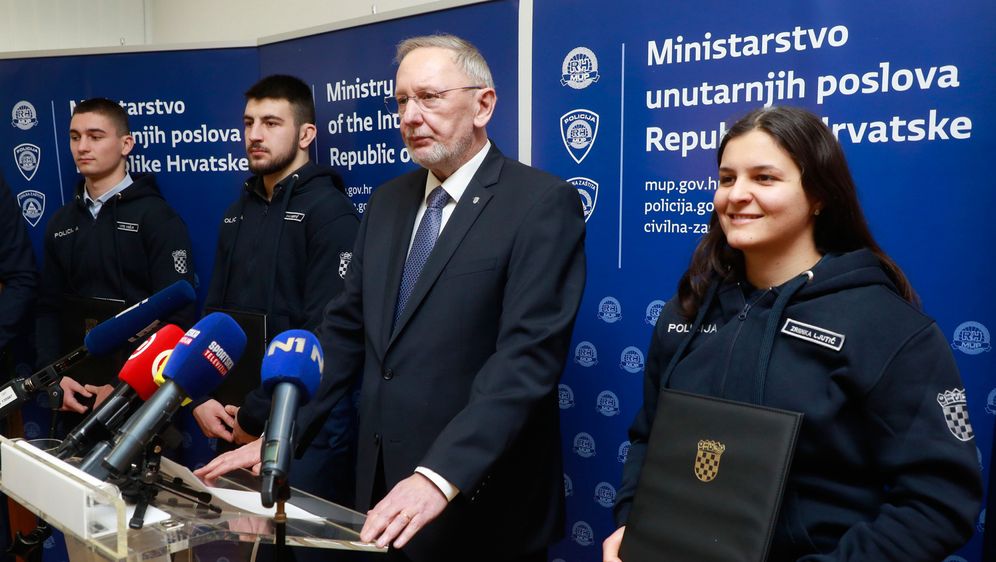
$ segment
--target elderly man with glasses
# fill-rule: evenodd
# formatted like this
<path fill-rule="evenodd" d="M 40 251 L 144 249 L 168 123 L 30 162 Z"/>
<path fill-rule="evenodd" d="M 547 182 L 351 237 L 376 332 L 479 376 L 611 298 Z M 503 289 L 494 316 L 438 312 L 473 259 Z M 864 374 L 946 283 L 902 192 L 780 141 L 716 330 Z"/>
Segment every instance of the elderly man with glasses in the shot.
<path fill-rule="evenodd" d="M 392 548 L 389 559 L 427 561 L 546 561 L 547 547 L 563 533 L 564 507 L 557 390 L 585 280 L 584 223 L 577 190 L 564 181 L 505 157 L 487 137 L 486 126 L 494 114 L 497 98 L 489 68 L 477 49 L 460 38 L 446 35 L 411 38 L 398 45 L 396 95 L 386 101 L 398 113 L 405 146 L 421 169 L 388 182 L 375 190 L 362 220 L 343 294 L 329 304 L 319 333 L 326 359 L 322 384 L 315 398 L 298 417 L 305 445 L 335 403 L 347 398 L 351 382 L 362 378 L 357 474 L 357 504 L 370 513 L 360 537 Z M 241 415 L 268 411 L 265 405 L 240 410 L 239 421 L 247 431 L 260 432 L 264 420 Z M 208 467 L 200 473 L 210 477 L 226 467 Z M 258 460 L 258 454 L 246 453 L 242 465 Z"/>

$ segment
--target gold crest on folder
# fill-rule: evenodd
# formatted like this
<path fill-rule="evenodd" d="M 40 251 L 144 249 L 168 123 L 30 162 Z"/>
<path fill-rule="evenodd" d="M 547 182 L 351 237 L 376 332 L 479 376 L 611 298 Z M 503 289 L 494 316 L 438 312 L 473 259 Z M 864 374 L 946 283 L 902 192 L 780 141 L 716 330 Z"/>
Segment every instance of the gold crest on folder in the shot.
<path fill-rule="evenodd" d="M 694 465 L 694 472 L 696 477 L 703 482 L 709 482 L 715 479 L 718 474 L 721 458 L 726 448 L 724 444 L 717 441 L 707 440 L 699 440 L 697 447 L 697 453 Z"/>

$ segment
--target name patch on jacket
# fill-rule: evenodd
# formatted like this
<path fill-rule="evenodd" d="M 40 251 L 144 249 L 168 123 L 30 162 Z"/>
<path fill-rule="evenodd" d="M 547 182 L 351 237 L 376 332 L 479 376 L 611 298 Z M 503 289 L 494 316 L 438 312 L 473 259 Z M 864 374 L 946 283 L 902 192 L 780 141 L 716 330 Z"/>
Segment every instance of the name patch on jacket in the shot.
<path fill-rule="evenodd" d="M 119 221 L 118 220 L 117 225 L 118 230 L 129 232 L 139 232 L 139 224 L 135 223 L 131 223 Z"/>
<path fill-rule="evenodd" d="M 305 217 L 305 213 L 288 211 L 285 214 L 284 220 L 298 222 L 302 222 Z"/>
<path fill-rule="evenodd" d="M 845 339 L 844 335 L 812 325 L 804 323 L 788 318 L 780 331 L 787 335 L 791 336 L 838 351 L 841 350 Z"/>

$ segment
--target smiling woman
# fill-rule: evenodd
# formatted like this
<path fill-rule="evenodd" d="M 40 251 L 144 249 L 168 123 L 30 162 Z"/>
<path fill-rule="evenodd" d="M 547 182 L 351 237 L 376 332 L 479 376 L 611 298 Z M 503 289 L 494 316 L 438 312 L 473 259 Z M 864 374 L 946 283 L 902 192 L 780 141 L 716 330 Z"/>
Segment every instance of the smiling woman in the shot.
<path fill-rule="evenodd" d="M 753 111 L 732 126 L 718 148 L 719 180 L 709 232 L 700 242 L 673 298 L 660 313 L 646 362 L 643 405 L 630 430 L 631 444 L 616 505 L 617 530 L 603 544 L 604 561 L 616 562 L 648 450 L 650 438 L 657 414 L 658 397 L 664 388 L 804 413 L 804 417 L 769 553 L 769 560 L 847 559 L 929 561 L 941 559 L 969 539 L 982 493 L 963 385 L 944 335 L 917 307 L 917 298 L 901 270 L 876 244 L 866 224 L 842 149 L 821 119 L 799 108 L 774 107 Z M 704 559 L 710 553 L 685 551 L 713 543 L 705 529 L 692 546 L 669 544 L 659 558 Z"/>

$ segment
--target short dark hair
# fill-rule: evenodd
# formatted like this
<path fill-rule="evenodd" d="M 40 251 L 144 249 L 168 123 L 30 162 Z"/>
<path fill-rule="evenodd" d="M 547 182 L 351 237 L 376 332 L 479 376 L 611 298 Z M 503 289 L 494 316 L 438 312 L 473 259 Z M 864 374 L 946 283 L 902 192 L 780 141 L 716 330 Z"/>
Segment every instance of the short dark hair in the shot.
<path fill-rule="evenodd" d="M 75 116 L 79 114 L 90 113 L 96 113 L 102 115 L 110 119 L 116 128 L 119 136 L 130 134 L 127 111 L 118 103 L 106 98 L 92 98 L 79 103 L 74 107 L 72 115 Z"/>
<path fill-rule="evenodd" d="M 717 163 L 721 164 L 724 151 L 729 141 L 755 130 L 766 132 L 792 159 L 802 174 L 802 186 L 808 198 L 820 204 L 820 214 L 814 217 L 814 240 L 820 253 L 842 253 L 866 248 L 875 254 L 903 298 L 918 305 L 918 299 L 911 285 L 899 267 L 878 245 L 870 231 L 858 200 L 856 188 L 840 144 L 820 118 L 801 108 L 781 106 L 753 110 L 733 124 L 722 140 L 717 153 Z M 714 210 L 710 220 L 710 230 L 695 249 L 689 268 L 679 282 L 678 294 L 682 315 L 693 319 L 713 276 L 725 277 L 743 270 L 743 253 L 729 246 Z"/>
<path fill-rule="evenodd" d="M 290 103 L 295 119 L 295 124 L 299 126 L 306 123 L 315 125 L 316 119 L 316 111 L 311 89 L 307 84 L 297 77 L 286 75 L 271 75 L 260 80 L 244 93 L 247 100 L 275 99 L 280 100 L 286 100 Z"/>

